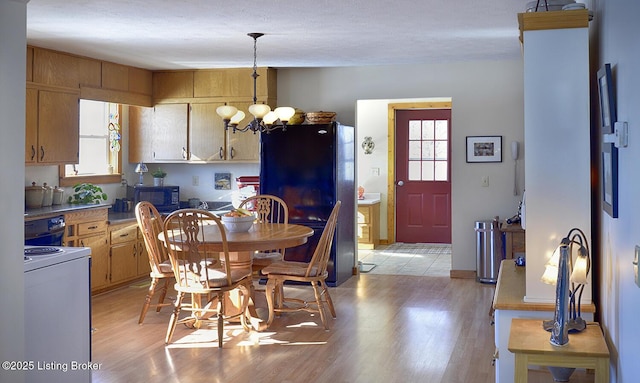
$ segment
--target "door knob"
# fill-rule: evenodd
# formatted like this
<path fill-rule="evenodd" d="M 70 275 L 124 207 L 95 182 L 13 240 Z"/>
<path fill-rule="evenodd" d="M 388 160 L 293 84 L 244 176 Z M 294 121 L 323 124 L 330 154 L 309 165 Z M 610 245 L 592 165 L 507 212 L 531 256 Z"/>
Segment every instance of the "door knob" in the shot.
<path fill-rule="evenodd" d="M 405 183 L 401 180 L 402 181 L 398 181 L 397 184 L 399 186 L 403 186 L 404 184 Z"/>

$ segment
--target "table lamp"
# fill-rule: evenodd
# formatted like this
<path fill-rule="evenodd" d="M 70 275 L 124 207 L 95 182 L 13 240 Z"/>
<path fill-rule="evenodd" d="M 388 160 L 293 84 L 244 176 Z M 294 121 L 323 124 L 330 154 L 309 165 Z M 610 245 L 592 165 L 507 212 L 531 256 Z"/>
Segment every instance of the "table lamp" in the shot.
<path fill-rule="evenodd" d="M 141 162 L 137 164 L 134 171 L 139 174 L 139 183 L 136 185 L 143 185 L 143 179 L 144 173 L 148 172 L 148 169 L 146 165 L 142 162 Z"/>
<path fill-rule="evenodd" d="M 590 269 L 590 263 L 588 243 L 584 232 L 577 228 L 573 228 L 561 242 L 546 265 L 545 270 L 541 279 L 544 283 L 556 285 L 556 294 L 554 316 L 553 320 L 543 321 L 543 328 L 551 332 L 550 343 L 557 346 L 568 344 L 568 333 L 583 331 L 586 327 L 586 322 L 581 317 L 581 298 L 584 287 L 588 282 L 587 276 Z M 577 247 L 577 257 L 574 264 L 573 260 L 574 246 Z"/>

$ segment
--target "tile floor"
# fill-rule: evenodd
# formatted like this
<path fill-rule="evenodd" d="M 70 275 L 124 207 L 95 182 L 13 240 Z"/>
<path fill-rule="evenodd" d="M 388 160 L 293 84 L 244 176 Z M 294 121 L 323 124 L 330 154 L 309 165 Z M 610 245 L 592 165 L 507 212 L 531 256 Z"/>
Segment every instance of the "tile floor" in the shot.
<path fill-rule="evenodd" d="M 382 245 L 374 250 L 368 250 L 358 249 L 359 262 L 361 262 L 361 272 L 372 274 L 401 275 L 436 276 L 449 277 L 451 268 L 451 248 L 450 244 L 417 244 L 396 243 L 389 245 Z"/>

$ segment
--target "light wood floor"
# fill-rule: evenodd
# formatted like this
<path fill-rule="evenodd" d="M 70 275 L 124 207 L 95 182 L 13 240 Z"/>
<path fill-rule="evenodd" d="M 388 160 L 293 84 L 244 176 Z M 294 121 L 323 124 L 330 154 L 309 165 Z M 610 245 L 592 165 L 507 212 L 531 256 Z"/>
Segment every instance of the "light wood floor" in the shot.
<path fill-rule="evenodd" d="M 223 349 L 217 349 L 216 328 L 193 330 L 177 326 L 172 344 L 166 346 L 164 341 L 170 310 L 166 307 L 159 313 L 150 310 L 143 325 L 139 326 L 137 320 L 148 284 L 140 282 L 119 290 L 93 297 L 92 308 L 93 315 L 92 360 L 100 364 L 100 369 L 93 373 L 93 382 L 285 382 L 332 382 L 414 382 L 479 383 L 495 381 L 494 368 L 491 363 L 494 346 L 494 330 L 488 313 L 495 287 L 468 280 L 440 277 L 375 275 L 361 274 L 330 290 L 339 317 L 331 322 L 331 330 L 327 332 L 321 327 L 319 318 L 303 313 L 287 314 L 275 319 L 269 331 L 245 333 L 236 323 L 225 326 L 225 341 Z M 258 306 L 266 306 L 263 297 L 259 292 L 255 300 Z M 298 286 L 286 288 L 296 290 L 296 295 L 307 290 Z"/>

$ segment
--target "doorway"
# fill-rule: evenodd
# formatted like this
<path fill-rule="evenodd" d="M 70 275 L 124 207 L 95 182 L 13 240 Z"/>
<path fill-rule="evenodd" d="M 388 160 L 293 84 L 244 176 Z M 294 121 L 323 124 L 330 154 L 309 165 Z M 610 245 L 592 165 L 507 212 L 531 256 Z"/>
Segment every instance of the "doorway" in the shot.
<path fill-rule="evenodd" d="M 397 103 L 388 105 L 389 127 L 389 152 L 388 207 L 387 226 L 390 242 L 421 243 L 451 243 L 451 166 L 450 162 L 451 144 L 451 102 Z"/>

